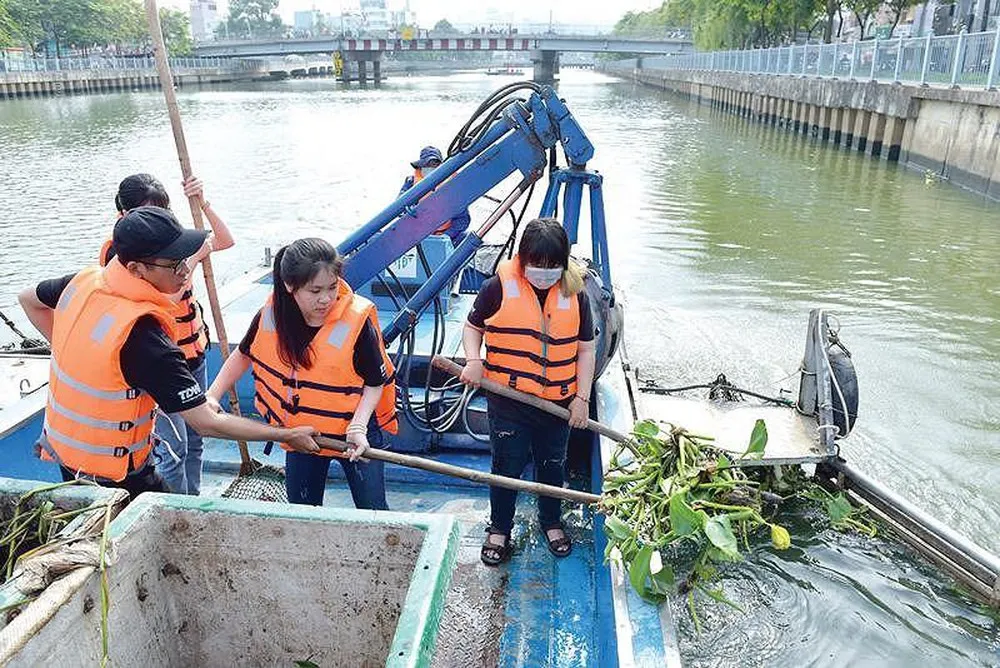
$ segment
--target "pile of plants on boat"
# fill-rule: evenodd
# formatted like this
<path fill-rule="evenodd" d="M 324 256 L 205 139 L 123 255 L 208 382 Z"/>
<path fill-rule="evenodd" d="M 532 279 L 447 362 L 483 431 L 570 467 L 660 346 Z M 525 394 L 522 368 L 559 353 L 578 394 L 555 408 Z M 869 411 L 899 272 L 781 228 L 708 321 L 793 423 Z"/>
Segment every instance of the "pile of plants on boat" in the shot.
<path fill-rule="evenodd" d="M 740 466 L 748 460 L 762 458 L 767 441 L 765 421 L 757 420 L 746 451 L 738 460 L 712 446 L 712 440 L 668 424 L 646 420 L 636 423 L 632 439 L 620 444 L 613 455 L 605 478 L 601 508 L 608 540 L 604 558 L 621 564 L 635 589 L 644 599 L 658 603 L 675 593 L 685 595 L 696 627 L 700 626 L 695 607 L 695 592 L 738 609 L 712 582 L 717 577 L 719 565 L 742 560 L 741 546 L 748 553 L 752 542 L 769 533 L 771 545 L 780 551 L 791 547 L 791 536 L 778 519 L 781 503 L 796 497 L 817 505 L 836 529 L 875 535 L 875 525 L 864 517 L 864 509 L 852 506 L 842 492 L 832 493 L 808 478 L 799 466 Z"/>
<path fill-rule="evenodd" d="M 3 569 L 0 579 L 0 627 L 5 625 L 54 581 L 73 570 L 83 567 L 94 567 L 101 572 L 102 598 L 102 634 L 105 644 L 105 660 L 107 645 L 106 617 L 109 604 L 106 570 L 107 537 L 110 520 L 127 502 L 128 494 L 121 490 L 107 490 L 103 499 L 92 503 L 59 501 L 52 493 L 62 488 L 75 485 L 94 485 L 88 481 L 78 480 L 40 486 L 17 496 L 4 497 L 0 506 L 0 559 Z"/>

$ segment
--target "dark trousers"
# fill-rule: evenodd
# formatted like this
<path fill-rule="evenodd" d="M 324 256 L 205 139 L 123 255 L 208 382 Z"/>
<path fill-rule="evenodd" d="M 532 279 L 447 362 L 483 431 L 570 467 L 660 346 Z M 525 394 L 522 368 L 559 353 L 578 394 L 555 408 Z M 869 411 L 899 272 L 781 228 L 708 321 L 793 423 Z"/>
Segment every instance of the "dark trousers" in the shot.
<path fill-rule="evenodd" d="M 130 474 L 122 481 L 113 481 L 77 473 L 60 465 L 60 471 L 64 481 L 70 481 L 78 478 L 89 479 L 104 487 L 124 489 L 129 493 L 130 500 L 134 500 L 141 492 L 169 492 L 164 480 L 157 474 L 153 466 L 147 462 L 140 470 Z"/>
<path fill-rule="evenodd" d="M 285 460 L 286 488 L 290 503 L 318 506 L 322 505 L 328 472 L 331 461 L 336 459 L 343 468 L 356 508 L 363 509 L 388 510 L 385 491 L 384 462 L 373 460 L 366 462 L 352 462 L 345 458 L 335 458 L 292 451 L 287 451 Z M 371 422 L 367 433 L 370 447 L 377 448 L 383 446 L 383 436 L 381 430 Z"/>
<path fill-rule="evenodd" d="M 570 428 L 567 422 L 556 419 L 540 421 L 529 425 L 504 417 L 489 418 L 492 453 L 492 473 L 520 479 L 529 461 L 534 461 L 535 481 L 561 488 L 565 481 L 565 464 Z M 496 531 L 509 536 L 513 526 L 517 491 L 491 486 L 490 491 L 491 515 L 491 527 Z M 549 497 L 538 497 L 539 523 L 544 530 L 560 526 L 561 500 Z"/>

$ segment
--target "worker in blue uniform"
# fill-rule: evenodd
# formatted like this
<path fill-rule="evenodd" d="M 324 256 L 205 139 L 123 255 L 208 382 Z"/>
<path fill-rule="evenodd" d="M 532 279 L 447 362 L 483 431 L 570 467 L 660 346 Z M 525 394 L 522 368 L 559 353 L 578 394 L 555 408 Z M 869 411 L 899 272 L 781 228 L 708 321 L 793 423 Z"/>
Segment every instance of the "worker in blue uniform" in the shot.
<path fill-rule="evenodd" d="M 443 163 L 442 151 L 433 146 L 426 146 L 421 151 L 418 159 L 411 162 L 414 172 L 405 179 L 399 193 L 401 195 L 426 177 Z M 434 234 L 447 234 L 452 241 L 453 245 L 457 245 L 470 224 L 470 216 L 467 208 L 454 218 L 443 223 L 435 230 Z"/>

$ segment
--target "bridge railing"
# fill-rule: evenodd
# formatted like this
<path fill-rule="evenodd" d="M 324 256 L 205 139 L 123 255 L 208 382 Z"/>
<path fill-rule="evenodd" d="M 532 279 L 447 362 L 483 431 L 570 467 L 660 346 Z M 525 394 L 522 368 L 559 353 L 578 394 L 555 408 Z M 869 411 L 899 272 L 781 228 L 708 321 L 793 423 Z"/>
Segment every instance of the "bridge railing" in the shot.
<path fill-rule="evenodd" d="M 0 57 L 0 72 L 39 72 L 97 70 L 155 70 L 156 66 L 153 57 L 89 56 L 85 57 L 55 58 L 14 58 Z M 256 60 L 206 57 L 169 58 L 173 72 L 182 72 L 201 69 L 223 69 L 227 71 L 252 71 L 258 69 L 263 61 Z"/>
<path fill-rule="evenodd" d="M 639 67 L 643 68 L 838 78 L 973 88 L 995 89 L 1000 78 L 1000 31 L 973 33 L 831 44 L 801 45 L 763 49 L 723 51 L 633 59 L 616 63 L 620 67 Z"/>
<path fill-rule="evenodd" d="M 226 39 L 197 41 L 196 47 L 208 47 L 250 43 L 267 44 L 282 42 L 293 44 L 319 41 L 366 40 L 387 40 L 420 41 L 428 39 L 529 39 L 533 40 L 550 39 L 616 39 L 640 41 L 691 41 L 691 35 L 689 30 L 678 28 L 655 28 L 631 31 L 624 33 L 614 33 L 611 28 L 595 26 L 556 26 L 551 30 L 543 29 L 531 30 L 482 32 L 421 30 L 408 37 L 393 33 L 333 34 L 287 37 L 263 37 L 247 35 L 233 35 Z"/>

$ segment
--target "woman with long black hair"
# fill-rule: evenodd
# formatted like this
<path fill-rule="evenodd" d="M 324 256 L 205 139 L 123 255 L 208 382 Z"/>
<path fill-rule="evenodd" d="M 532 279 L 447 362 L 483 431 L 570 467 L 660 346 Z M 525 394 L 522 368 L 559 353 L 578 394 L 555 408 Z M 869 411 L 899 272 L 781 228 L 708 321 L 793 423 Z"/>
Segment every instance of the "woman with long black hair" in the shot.
<path fill-rule="evenodd" d="M 362 457 L 367 448 L 383 446 L 383 430 L 396 433 L 394 371 L 382 342 L 375 306 L 355 293 L 341 277 L 342 259 L 334 247 L 320 238 L 299 239 L 278 251 L 274 259 L 272 295 L 253 320 L 238 349 L 230 355 L 206 395 L 217 403 L 249 368 L 255 381 L 255 404 L 258 411 L 269 423 L 288 427 L 301 424 L 313 425 L 325 436 L 346 440 L 350 445 L 347 458 L 339 457 L 357 508 L 387 509 L 382 461 L 364 461 Z M 286 485 L 290 503 L 322 505 L 326 481 L 333 450 L 311 455 L 294 451 L 282 445 L 286 452 Z"/>

